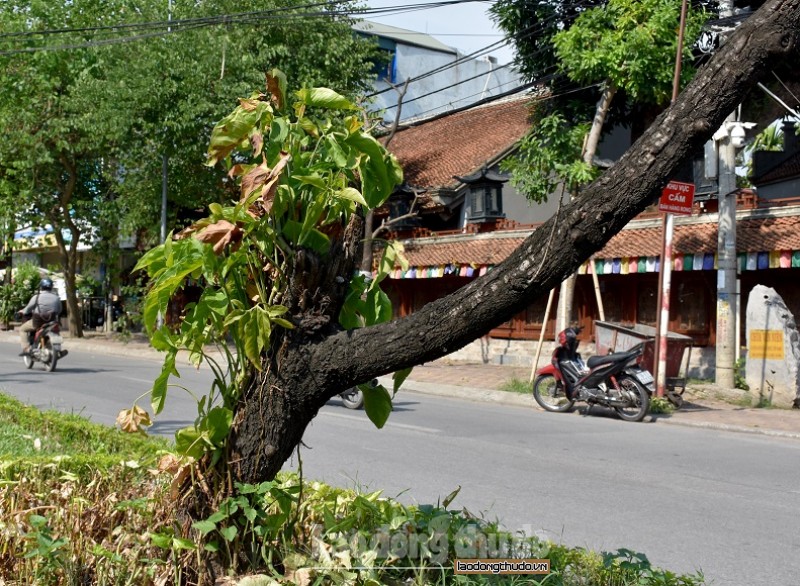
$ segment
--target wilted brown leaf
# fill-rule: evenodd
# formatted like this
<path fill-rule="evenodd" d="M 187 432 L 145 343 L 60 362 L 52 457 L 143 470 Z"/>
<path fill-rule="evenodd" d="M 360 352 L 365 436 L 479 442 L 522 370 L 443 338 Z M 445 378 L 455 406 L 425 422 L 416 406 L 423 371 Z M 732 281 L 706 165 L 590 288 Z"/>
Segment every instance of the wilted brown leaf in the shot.
<path fill-rule="evenodd" d="M 226 246 L 230 244 L 234 250 L 236 249 L 241 242 L 243 234 L 238 226 L 226 220 L 220 220 L 198 232 L 195 236 L 201 242 L 213 244 L 213 249 L 216 254 L 221 254 Z"/>
<path fill-rule="evenodd" d="M 263 148 L 264 140 L 263 135 L 260 131 L 256 130 L 251 134 L 250 139 L 254 157 L 257 157 L 261 155 Z"/>
<path fill-rule="evenodd" d="M 268 72 L 266 75 L 266 84 L 268 92 L 271 94 L 271 98 L 278 110 L 282 110 L 284 105 L 283 98 L 283 93 L 279 77 Z"/>
<path fill-rule="evenodd" d="M 252 169 L 242 177 L 241 184 L 241 198 L 244 200 L 257 189 L 266 183 L 266 182 L 271 175 L 271 170 L 264 161 L 262 164 Z"/>
<path fill-rule="evenodd" d="M 172 474 L 175 474 L 181 467 L 183 465 L 181 461 L 176 455 L 172 454 L 166 454 L 159 460 L 157 468 L 159 472 L 164 472 Z"/>
<path fill-rule="evenodd" d="M 203 219 L 182 230 L 173 236 L 173 240 L 179 240 L 187 238 L 191 236 L 195 233 L 203 229 L 209 225 L 209 220 Z"/>
<path fill-rule="evenodd" d="M 254 217 L 259 218 L 268 213 L 271 208 L 281 174 L 290 160 L 290 155 L 285 152 L 281 152 L 279 161 L 271 170 L 264 159 L 261 165 L 252 169 L 242 178 L 241 187 L 241 202 L 245 201 L 256 189 L 261 188 L 261 199 L 249 207 L 248 212 Z"/>
<path fill-rule="evenodd" d="M 312 574 L 312 570 L 309 568 L 302 568 L 295 570 L 288 570 L 285 575 L 286 579 L 297 586 L 308 586 L 311 584 Z"/>
<path fill-rule="evenodd" d="M 144 428 L 152 425 L 149 414 L 143 409 L 135 404 L 132 408 L 120 411 L 116 419 L 116 424 L 119 425 L 121 430 L 127 433 L 145 432 Z"/>

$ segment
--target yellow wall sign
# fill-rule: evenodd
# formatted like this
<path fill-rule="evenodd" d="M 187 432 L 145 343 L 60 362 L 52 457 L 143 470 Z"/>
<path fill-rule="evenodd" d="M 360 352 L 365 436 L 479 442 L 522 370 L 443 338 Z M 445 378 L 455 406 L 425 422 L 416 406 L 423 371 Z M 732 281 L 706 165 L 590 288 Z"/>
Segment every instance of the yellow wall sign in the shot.
<path fill-rule="evenodd" d="M 780 360 L 784 359 L 784 334 L 783 330 L 751 330 L 749 343 L 748 354 L 749 358 L 757 359 Z"/>

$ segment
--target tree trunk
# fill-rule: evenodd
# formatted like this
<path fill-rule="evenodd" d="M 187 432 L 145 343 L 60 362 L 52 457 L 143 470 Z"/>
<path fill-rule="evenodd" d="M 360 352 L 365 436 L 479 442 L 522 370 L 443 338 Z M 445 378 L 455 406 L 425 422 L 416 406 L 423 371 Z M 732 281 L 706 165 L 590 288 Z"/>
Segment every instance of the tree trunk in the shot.
<path fill-rule="evenodd" d="M 594 158 L 600 141 L 605 120 L 609 111 L 612 100 L 617 93 L 617 89 L 610 80 L 607 80 L 600 98 L 596 107 L 596 112 L 588 135 L 586 139 L 583 155 L 583 161 L 589 165 L 593 165 Z M 561 284 L 557 313 L 557 332 L 566 329 L 572 322 L 572 313 L 576 283 L 576 277 L 574 273 L 566 279 Z"/>
<path fill-rule="evenodd" d="M 332 245 L 330 251 L 323 259 L 305 249 L 297 255 L 290 278 L 290 284 L 283 304 L 288 307 L 298 327 L 281 334 L 275 330 L 270 348 L 263 362 L 263 368 L 246 389 L 235 415 L 231 444 L 231 464 L 237 478 L 247 482 L 255 482 L 274 477 L 299 443 L 308 424 L 329 398 L 351 386 L 353 382 L 341 376 L 341 380 L 318 380 L 309 362 L 308 348 L 338 331 L 338 317 L 349 288 L 349 283 L 358 264 L 361 239 L 364 232 L 364 221 L 354 213 L 349 224 L 337 234 L 330 234 Z"/>
<path fill-rule="evenodd" d="M 563 210 L 558 220 L 552 219 L 536 230 L 501 265 L 447 297 L 434 301 L 406 318 L 358 330 L 332 333 L 335 313 L 324 311 L 318 328 L 302 327 L 275 341 L 264 372 L 247 389 L 235 418 L 231 462 L 240 481 L 259 482 L 273 477 L 298 444 L 306 427 L 325 401 L 353 384 L 441 357 L 460 348 L 521 311 L 528 303 L 558 284 L 643 210 L 687 158 L 707 141 L 744 94 L 776 66 L 797 59 L 800 24 L 800 0 L 772 0 L 742 24 L 719 53 L 712 58 L 670 108 L 665 111 L 623 157 Z M 323 307 L 321 293 L 330 289 L 314 290 L 314 281 L 329 282 L 333 273 L 350 280 L 343 264 L 338 270 L 309 263 L 308 271 L 319 270 L 320 278 L 301 272 L 307 268 L 297 265 L 295 273 L 300 284 L 307 284 L 305 295 L 318 307 Z M 314 313 L 296 302 L 291 312 L 312 326 Z M 339 299 L 339 293 L 330 296 L 330 302 Z"/>
<path fill-rule="evenodd" d="M 78 244 L 81 234 L 80 230 L 73 220 L 70 214 L 70 206 L 77 184 L 77 168 L 74 162 L 63 156 L 60 160 L 67 178 L 60 187 L 58 206 L 53 209 L 49 215 L 63 268 L 66 288 L 66 301 L 70 334 L 77 338 L 83 337 L 82 317 L 77 298 L 77 291 L 76 280 L 78 264 Z M 62 228 L 68 228 L 72 240 L 68 243 L 64 239 Z"/>
<path fill-rule="evenodd" d="M 611 81 L 607 80 L 605 84 L 601 97 L 596 106 L 596 111 L 586 143 L 583 156 L 584 162 L 592 166 L 594 159 L 600 140 L 605 120 L 609 111 L 611 103 L 618 90 Z"/>

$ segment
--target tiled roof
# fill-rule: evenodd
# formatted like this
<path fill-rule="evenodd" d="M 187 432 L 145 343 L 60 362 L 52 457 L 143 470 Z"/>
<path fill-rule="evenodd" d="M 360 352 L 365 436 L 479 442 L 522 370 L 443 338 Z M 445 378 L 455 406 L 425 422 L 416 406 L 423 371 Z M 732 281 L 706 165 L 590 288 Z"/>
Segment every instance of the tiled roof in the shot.
<path fill-rule="evenodd" d="M 496 232 L 472 237 L 444 238 L 421 238 L 406 244 L 405 254 L 410 266 L 420 267 L 453 264 L 495 265 L 502 261 L 522 242 L 529 232 L 506 233 Z M 742 218 L 737 221 L 737 252 L 741 253 L 786 250 L 800 250 L 800 216 L 784 216 L 786 217 Z M 606 246 L 592 257 L 606 259 L 632 257 L 660 257 L 662 238 L 662 227 L 658 225 L 641 228 L 626 228 L 612 238 Z M 714 254 L 717 250 L 717 224 L 713 222 L 682 224 L 675 225 L 673 236 L 673 253 L 686 255 L 701 253 Z"/>
<path fill-rule="evenodd" d="M 459 184 L 452 176 L 463 176 L 471 174 L 512 147 L 525 135 L 529 128 L 529 98 L 522 97 L 511 100 L 492 103 L 436 118 L 398 131 L 390 141 L 389 149 L 399 160 L 404 170 L 405 181 L 410 185 L 430 189 L 455 187 Z"/>
<path fill-rule="evenodd" d="M 782 164 L 768 171 L 756 179 L 756 184 L 761 185 L 796 178 L 800 176 L 800 151 L 784 161 Z"/>
<path fill-rule="evenodd" d="M 404 254 L 408 261 L 410 266 L 437 266 L 451 264 L 459 264 L 494 265 L 498 264 L 510 255 L 513 250 L 521 244 L 527 234 L 521 234 L 515 237 L 493 238 L 472 237 L 465 239 L 440 238 L 432 239 L 417 239 L 406 245 Z"/>
<path fill-rule="evenodd" d="M 800 216 L 789 217 L 740 219 L 737 223 L 737 252 L 756 252 L 778 250 L 800 250 Z M 638 256 L 660 256 L 663 230 L 659 226 L 640 229 L 628 228 L 615 235 L 602 250 L 594 255 L 595 258 L 616 258 Z M 678 254 L 715 253 L 717 249 L 717 223 L 710 223 L 676 225 L 673 234 L 673 251 Z"/>

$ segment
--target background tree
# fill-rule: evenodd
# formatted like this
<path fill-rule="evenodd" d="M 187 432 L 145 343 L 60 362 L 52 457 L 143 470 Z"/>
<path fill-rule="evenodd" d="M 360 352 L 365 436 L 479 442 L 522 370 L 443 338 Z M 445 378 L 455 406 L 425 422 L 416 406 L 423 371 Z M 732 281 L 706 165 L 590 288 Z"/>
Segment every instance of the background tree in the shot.
<path fill-rule="evenodd" d="M 257 482 L 273 477 L 299 444 L 303 431 L 327 400 L 354 384 L 439 358 L 461 347 L 505 321 L 570 274 L 647 206 L 685 160 L 711 137 L 724 118 L 774 65 L 797 60 L 800 44 L 800 0 L 772 0 L 738 28 L 723 50 L 713 57 L 677 99 L 614 166 L 590 185 L 554 219 L 537 229 L 500 266 L 451 295 L 431 303 L 406 318 L 346 331 L 336 318 L 354 295 L 362 318 L 380 315 L 380 297 L 359 286 L 347 287 L 354 270 L 353 238 L 359 216 L 342 202 L 329 209 L 327 199 L 355 180 L 368 206 L 379 204 L 387 184 L 399 182 L 391 162 L 364 137 L 354 116 L 343 129 L 327 125 L 325 116 L 304 119 L 305 105 L 322 105 L 323 94 L 300 94 L 299 120 L 277 125 L 296 133 L 295 153 L 289 158 L 275 157 L 289 134 L 269 132 L 270 144 L 262 149 L 271 154 L 262 163 L 259 147 L 273 112 L 267 112 L 269 96 L 246 102 L 220 126 L 212 145 L 213 161 L 225 156 L 221 145 L 238 146 L 249 135 L 256 161 L 235 171 L 242 176 L 242 199 L 233 209 L 212 208 L 212 218 L 196 227 L 201 240 L 190 239 L 179 245 L 170 243 L 142 261 L 153 271 L 156 285 L 151 293 L 151 314 L 164 302 L 177 281 L 208 263 L 227 262 L 246 247 L 275 255 L 279 263 L 241 263 L 241 270 L 222 272 L 227 276 L 271 285 L 263 290 L 257 284 L 238 306 L 212 288 L 206 304 L 198 304 L 180 335 L 194 328 L 207 330 L 208 320 L 218 319 L 239 332 L 244 355 L 255 367 L 253 374 L 230 382 L 238 395 L 229 410 L 203 419 L 195 430 L 196 440 L 214 447 L 204 465 L 230 465 L 229 471 L 238 481 Z M 168 352 L 167 364 L 153 391 L 157 408 L 163 403 L 168 375 L 174 370 L 175 342 L 162 331 L 153 339 Z M 288 240 L 277 254 L 273 243 L 248 237 L 264 229 Z M 375 180 L 382 184 L 375 197 L 365 198 Z M 305 207 L 285 205 L 302 195 Z M 365 205 L 348 189 L 352 201 Z M 329 94 L 329 105 L 341 103 Z M 269 92 L 275 100 L 282 92 Z"/>
<path fill-rule="evenodd" d="M 588 183 L 597 174 L 593 165 L 598 146 L 615 97 L 619 93 L 623 95 L 622 109 L 665 106 L 671 95 L 682 0 L 611 0 L 604 4 L 583 10 L 568 22 L 569 26 L 552 34 L 540 51 L 554 61 L 556 71 L 580 87 L 599 89 L 600 95 L 592 115 L 584 119 L 580 101 L 571 103 L 557 102 L 539 112 L 530 133 L 522 143 L 517 156 L 504 166 L 512 172 L 512 183 L 535 202 L 545 200 L 557 184 L 562 183 L 573 197 L 581 185 Z M 559 297 L 558 330 L 567 327 L 570 321 L 575 278 L 570 278 L 562 285 Z M 706 15 L 700 10 L 688 10 L 685 38 L 696 39 Z M 681 50 L 686 60 L 691 61 L 691 43 L 685 43 Z M 693 68 L 688 66 L 681 69 L 684 82 L 692 78 Z M 582 135 L 584 123 L 589 130 Z"/>
<path fill-rule="evenodd" d="M 126 0 L 84 3 L 78 9 L 71 4 L 25 1 L 0 4 L 3 37 L 0 45 L 0 115 L 6 140 L 0 146 L 0 160 L 11 176 L 16 197 L 26 203 L 27 223 L 52 226 L 64 270 L 71 333 L 81 336 L 82 328 L 76 295 L 77 249 L 80 238 L 88 236 L 109 189 L 123 202 L 119 224 L 122 229 L 150 228 L 151 240 L 157 232 L 161 195 L 162 155 L 168 155 L 171 220 L 223 198 L 232 188 L 221 170 L 204 168 L 201 145 L 207 140 L 210 126 L 228 110 L 227 99 L 259 85 L 267 68 L 276 64 L 292 72 L 301 83 L 327 83 L 351 93 L 364 88 L 370 72 L 371 44 L 351 34 L 347 19 L 322 11 L 311 14 L 298 2 L 276 2 L 268 7 L 253 0 L 237 3 L 221 0 L 194 2 L 178 0 L 172 3 L 171 24 L 167 25 L 167 3 L 153 0 L 133 4 Z M 121 33 L 128 39 L 142 37 L 136 42 L 118 43 Z M 224 27 L 213 19 L 232 14 Z M 126 23 L 130 28 L 102 28 Z M 249 10 L 249 17 L 235 16 Z"/>

